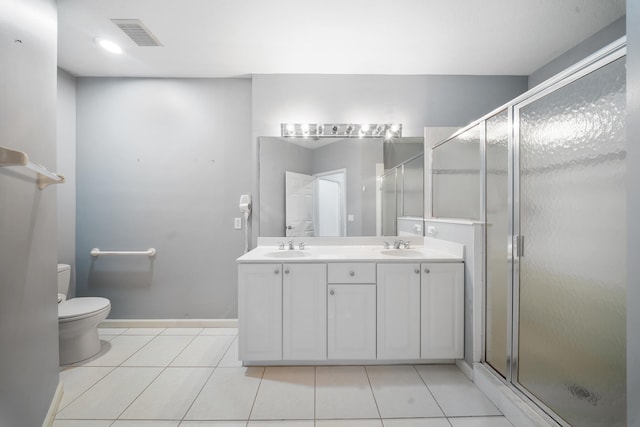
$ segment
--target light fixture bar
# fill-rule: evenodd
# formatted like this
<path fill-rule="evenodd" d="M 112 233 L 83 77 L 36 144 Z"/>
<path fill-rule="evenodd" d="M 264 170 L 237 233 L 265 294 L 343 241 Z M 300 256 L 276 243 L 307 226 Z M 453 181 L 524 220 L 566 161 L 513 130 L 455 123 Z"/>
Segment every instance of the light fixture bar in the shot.
<path fill-rule="evenodd" d="M 281 123 L 281 136 L 291 138 L 312 138 L 316 139 L 321 138 L 379 138 L 390 139 L 397 138 L 402 136 L 402 124 L 365 124 L 343 123 Z"/>

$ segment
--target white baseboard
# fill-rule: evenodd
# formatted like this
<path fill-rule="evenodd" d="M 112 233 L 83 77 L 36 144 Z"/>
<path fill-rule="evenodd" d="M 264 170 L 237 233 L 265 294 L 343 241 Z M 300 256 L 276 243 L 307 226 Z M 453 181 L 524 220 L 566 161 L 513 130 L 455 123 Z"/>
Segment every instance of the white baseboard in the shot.
<path fill-rule="evenodd" d="M 214 328 L 238 328 L 238 323 L 237 319 L 106 319 L 98 326 L 101 328 L 195 328 L 199 327 Z"/>
<path fill-rule="evenodd" d="M 472 381 L 474 380 L 474 374 L 473 369 L 465 360 L 461 359 L 457 359 L 456 362 L 457 367 Z"/>
<path fill-rule="evenodd" d="M 63 383 L 59 382 L 55 392 L 51 403 L 48 411 L 42 425 L 44 427 L 50 427 L 52 426 L 64 393 L 63 387 Z"/>

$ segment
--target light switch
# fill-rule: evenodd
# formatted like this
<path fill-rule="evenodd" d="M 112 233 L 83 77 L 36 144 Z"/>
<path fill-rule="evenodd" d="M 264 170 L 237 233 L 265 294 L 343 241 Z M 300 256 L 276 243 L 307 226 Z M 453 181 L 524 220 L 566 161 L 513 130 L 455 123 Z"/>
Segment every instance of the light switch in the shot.
<path fill-rule="evenodd" d="M 354 216 L 353 214 L 349 214 L 347 218 L 347 219 L 349 222 L 353 222 L 354 220 Z"/>
<path fill-rule="evenodd" d="M 236 217 L 235 219 L 234 217 L 234 229 L 240 230 L 241 228 L 242 230 L 242 220 L 240 217 Z"/>

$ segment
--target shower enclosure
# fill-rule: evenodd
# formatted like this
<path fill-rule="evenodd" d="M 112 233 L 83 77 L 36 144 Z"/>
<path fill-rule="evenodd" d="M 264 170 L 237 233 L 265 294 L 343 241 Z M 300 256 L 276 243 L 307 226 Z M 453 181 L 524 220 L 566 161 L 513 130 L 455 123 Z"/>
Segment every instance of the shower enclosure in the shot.
<path fill-rule="evenodd" d="M 599 426 L 626 426 L 626 327 L 626 299 L 625 70 L 626 46 L 621 40 L 467 127 L 433 149 L 433 216 L 464 215 L 485 221 L 485 334 L 484 361 L 509 386 L 535 403 L 562 425 Z M 457 201 L 452 195 L 460 191 L 467 195 L 472 187 L 480 188 L 480 215 L 476 216 L 476 201 L 470 196 Z M 479 156 L 473 164 L 471 151 Z M 465 151 L 465 143 L 476 148 Z M 475 175 L 474 164 L 482 171 Z"/>
<path fill-rule="evenodd" d="M 382 227 L 381 236 L 397 236 L 397 218 L 402 217 L 423 217 L 424 209 L 424 154 L 419 154 L 384 172 L 382 176 L 378 177 L 381 194 Z"/>

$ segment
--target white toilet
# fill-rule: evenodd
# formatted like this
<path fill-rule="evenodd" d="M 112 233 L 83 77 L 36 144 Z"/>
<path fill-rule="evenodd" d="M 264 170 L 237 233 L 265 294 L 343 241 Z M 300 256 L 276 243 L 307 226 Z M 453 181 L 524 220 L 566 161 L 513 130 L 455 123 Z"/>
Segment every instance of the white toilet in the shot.
<path fill-rule="evenodd" d="M 96 327 L 108 316 L 111 307 L 109 299 L 97 297 L 83 297 L 68 299 L 66 297 L 69 288 L 71 272 L 71 266 L 64 264 L 58 264 L 58 308 L 59 330 L 59 343 L 60 365 L 72 364 L 92 357 L 100 351 L 101 346 Z"/>

